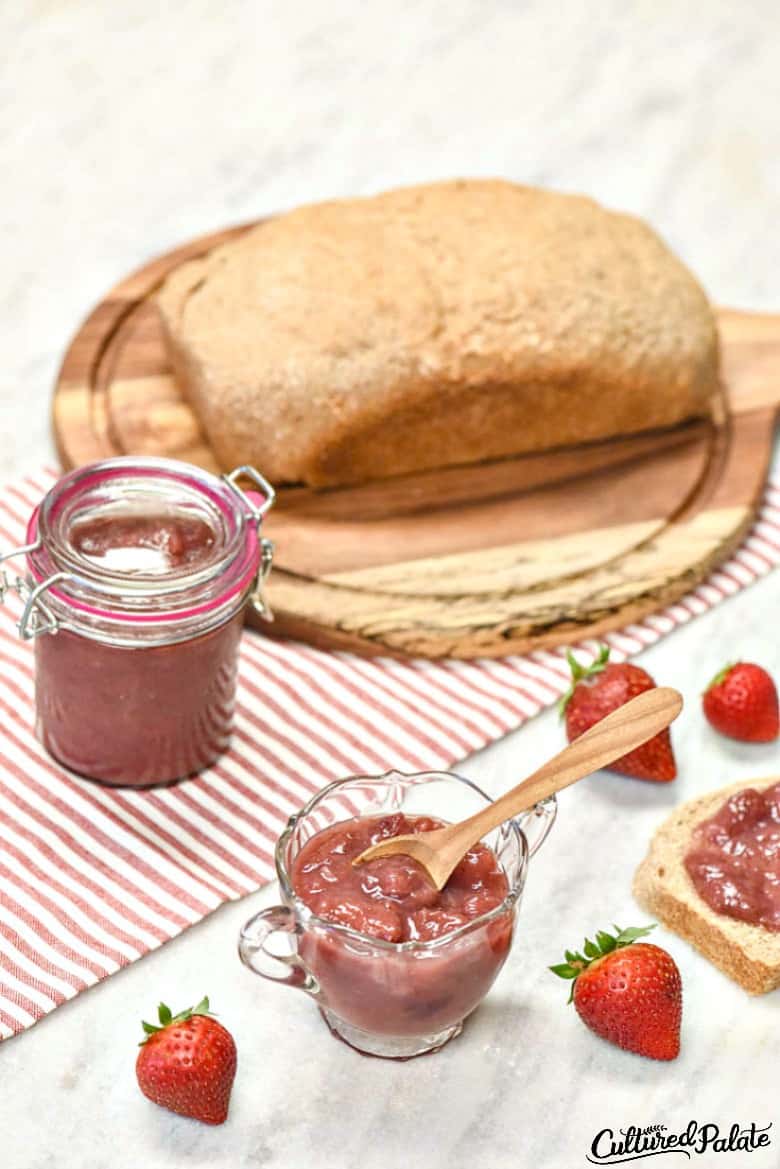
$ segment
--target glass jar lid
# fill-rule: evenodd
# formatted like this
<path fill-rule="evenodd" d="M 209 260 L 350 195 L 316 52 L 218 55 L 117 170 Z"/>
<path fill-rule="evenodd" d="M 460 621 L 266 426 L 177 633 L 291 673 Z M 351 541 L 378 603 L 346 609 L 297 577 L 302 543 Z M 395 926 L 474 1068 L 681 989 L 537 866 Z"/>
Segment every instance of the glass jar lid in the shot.
<path fill-rule="evenodd" d="M 110 631 L 110 640 L 136 640 L 143 628 L 143 641 L 159 643 L 180 639 L 220 623 L 239 607 L 270 562 L 271 545 L 259 536 L 260 521 L 274 500 L 273 490 L 253 468 L 243 467 L 222 478 L 172 459 L 123 457 L 107 460 L 68 473 L 55 484 L 32 514 L 27 531 L 27 563 L 39 610 L 34 619 L 40 632 L 51 615 L 59 628 L 68 627 L 101 640 Z M 261 492 L 241 490 L 236 481 L 246 475 Z"/>

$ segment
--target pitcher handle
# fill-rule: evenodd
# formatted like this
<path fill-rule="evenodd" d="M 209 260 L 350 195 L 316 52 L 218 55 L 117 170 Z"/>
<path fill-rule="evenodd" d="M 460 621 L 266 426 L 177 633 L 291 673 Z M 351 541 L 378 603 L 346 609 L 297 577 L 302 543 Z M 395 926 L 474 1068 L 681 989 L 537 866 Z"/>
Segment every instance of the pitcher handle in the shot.
<path fill-rule="evenodd" d="M 552 827 L 557 814 L 557 805 L 556 796 L 553 794 L 536 805 L 517 820 L 528 842 L 528 852 L 529 858 L 533 857 L 544 842 Z"/>
<path fill-rule="evenodd" d="M 291 909 L 282 905 L 275 905 L 261 911 L 245 923 L 240 932 L 238 950 L 242 963 L 255 973 L 271 981 L 299 989 L 316 998 L 319 993 L 319 985 L 300 957 L 297 951 L 297 933 L 295 917 Z M 294 939 L 294 949 L 289 955 L 274 955 L 265 946 L 271 935 L 278 932 L 284 933 Z"/>

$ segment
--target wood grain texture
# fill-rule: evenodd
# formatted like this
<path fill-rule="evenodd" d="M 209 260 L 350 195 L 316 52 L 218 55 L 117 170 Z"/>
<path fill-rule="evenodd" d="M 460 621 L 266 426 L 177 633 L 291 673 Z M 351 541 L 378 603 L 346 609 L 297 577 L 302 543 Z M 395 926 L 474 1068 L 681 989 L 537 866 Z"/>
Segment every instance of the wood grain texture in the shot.
<path fill-rule="evenodd" d="M 636 696 L 607 715 L 525 779 L 466 819 L 444 827 L 420 833 L 398 835 L 378 842 L 361 852 L 351 863 L 358 865 L 380 857 L 403 855 L 411 857 L 422 866 L 437 889 L 441 891 L 466 852 L 500 825 L 545 801 L 572 784 L 615 762 L 664 730 L 679 715 L 683 705 L 682 695 L 676 690 L 668 687 L 657 687 Z"/>
<path fill-rule="evenodd" d="M 765 481 L 780 398 L 780 315 L 719 311 L 725 389 L 706 420 L 659 432 L 464 468 L 451 468 L 325 492 L 285 487 L 266 527 L 277 548 L 269 592 L 277 621 L 264 632 L 299 637 L 320 646 L 376 654 L 471 657 L 504 655 L 601 634 L 645 615 L 688 591 L 736 546 L 752 519 Z M 87 318 L 66 352 L 54 395 L 53 424 L 59 455 L 66 468 L 122 453 L 165 455 L 220 470 L 196 419 L 171 374 L 152 297 L 172 268 L 247 229 L 239 226 L 193 242 L 153 261 L 117 286 Z"/>

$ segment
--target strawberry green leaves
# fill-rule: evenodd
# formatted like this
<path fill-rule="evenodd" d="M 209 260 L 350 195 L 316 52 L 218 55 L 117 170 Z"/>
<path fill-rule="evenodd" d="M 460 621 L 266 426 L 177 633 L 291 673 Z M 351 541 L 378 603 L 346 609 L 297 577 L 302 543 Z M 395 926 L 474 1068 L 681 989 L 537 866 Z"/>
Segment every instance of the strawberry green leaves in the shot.
<path fill-rule="evenodd" d="M 166 1004 L 161 1002 L 158 1007 L 158 1017 L 159 1025 L 151 1024 L 145 1021 L 141 1024 L 146 1037 L 138 1046 L 144 1046 L 150 1036 L 163 1030 L 170 1025 L 184 1022 L 197 1015 L 211 1015 L 209 997 L 205 996 L 195 1007 L 186 1008 L 174 1016 Z"/>
<path fill-rule="evenodd" d="M 609 660 L 610 650 L 608 646 L 602 645 L 599 650 L 599 654 L 590 666 L 582 666 L 570 651 L 566 651 L 566 658 L 571 671 L 572 681 L 569 688 L 559 701 L 558 708 L 560 717 L 564 716 L 568 704 L 579 682 L 592 678 L 604 670 Z"/>
<path fill-rule="evenodd" d="M 702 693 L 706 694 L 715 687 L 720 685 L 730 673 L 737 663 L 733 662 L 729 662 L 712 678 Z"/>
<path fill-rule="evenodd" d="M 604 931 L 597 931 L 594 941 L 584 938 L 583 953 L 565 950 L 565 962 L 550 966 L 548 969 L 557 976 L 572 983 L 572 988 L 568 1002 L 572 1001 L 574 983 L 581 973 L 594 962 L 619 949 L 630 945 L 637 940 L 648 935 L 655 928 L 655 923 L 643 927 L 631 927 L 623 929 L 613 924 L 614 934 L 610 934 Z"/>

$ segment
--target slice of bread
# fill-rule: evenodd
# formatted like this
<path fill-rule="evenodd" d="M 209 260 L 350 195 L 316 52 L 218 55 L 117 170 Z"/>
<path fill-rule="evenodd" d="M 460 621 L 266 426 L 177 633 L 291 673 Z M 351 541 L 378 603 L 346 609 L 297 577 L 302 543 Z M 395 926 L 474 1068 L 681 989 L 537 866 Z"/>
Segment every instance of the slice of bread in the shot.
<path fill-rule="evenodd" d="M 752 994 L 763 994 L 780 986 L 780 934 L 715 912 L 700 897 L 685 868 L 684 858 L 690 846 L 693 829 L 701 822 L 713 816 L 732 795 L 747 788 L 764 789 L 778 782 L 780 777 L 741 781 L 680 805 L 655 832 L 647 855 L 638 868 L 633 883 L 634 896 L 640 905 L 664 925 L 688 941 L 723 972 Z"/>
<path fill-rule="evenodd" d="M 649 227 L 638 219 L 606 210 L 587 198 L 494 181 L 473 180 L 436 183 L 363 198 L 309 205 L 272 219 L 172 272 L 156 298 L 168 351 L 177 379 L 197 414 L 218 460 L 225 467 L 252 462 L 274 482 L 330 486 L 521 454 L 669 426 L 707 414 L 718 383 L 718 343 L 713 313 L 697 281 Z"/>

